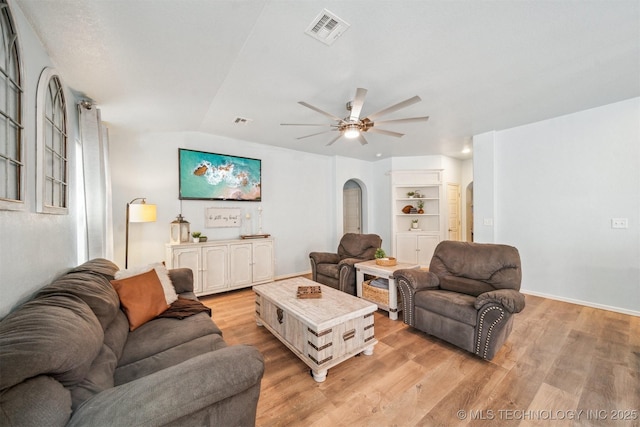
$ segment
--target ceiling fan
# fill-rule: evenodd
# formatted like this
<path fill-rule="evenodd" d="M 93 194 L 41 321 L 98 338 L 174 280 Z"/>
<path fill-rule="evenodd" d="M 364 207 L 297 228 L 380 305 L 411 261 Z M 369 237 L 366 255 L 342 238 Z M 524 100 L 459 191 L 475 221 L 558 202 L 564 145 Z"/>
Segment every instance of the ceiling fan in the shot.
<path fill-rule="evenodd" d="M 328 124 L 305 124 L 281 123 L 282 126 L 314 126 L 331 127 L 332 129 L 296 138 L 297 139 L 302 139 L 321 134 L 337 131 L 340 133 L 328 143 L 327 146 L 331 145 L 343 136 L 348 139 L 356 139 L 363 145 L 368 143 L 363 134 L 366 132 L 377 133 L 399 138 L 405 134 L 377 128 L 378 125 L 426 121 L 430 118 L 428 116 L 409 118 L 374 121 L 379 117 L 396 111 L 421 101 L 420 96 L 415 96 L 362 118 L 360 116 L 367 92 L 365 88 L 357 88 L 354 99 L 346 104 L 346 108 L 349 113 L 345 118 L 341 118 L 302 101 L 297 103 L 333 119 L 336 123 Z"/>

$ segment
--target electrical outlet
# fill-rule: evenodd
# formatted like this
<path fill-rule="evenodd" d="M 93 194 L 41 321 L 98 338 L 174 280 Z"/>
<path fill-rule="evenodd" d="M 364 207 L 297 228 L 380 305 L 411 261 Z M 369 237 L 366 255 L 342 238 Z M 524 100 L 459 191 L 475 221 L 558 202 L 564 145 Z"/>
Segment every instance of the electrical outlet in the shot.
<path fill-rule="evenodd" d="M 493 226 L 493 219 L 491 218 L 484 218 L 483 223 L 483 225 L 488 226 Z"/>
<path fill-rule="evenodd" d="M 628 219 L 626 218 L 612 218 L 611 221 L 611 228 L 616 229 L 627 229 L 628 227 Z"/>

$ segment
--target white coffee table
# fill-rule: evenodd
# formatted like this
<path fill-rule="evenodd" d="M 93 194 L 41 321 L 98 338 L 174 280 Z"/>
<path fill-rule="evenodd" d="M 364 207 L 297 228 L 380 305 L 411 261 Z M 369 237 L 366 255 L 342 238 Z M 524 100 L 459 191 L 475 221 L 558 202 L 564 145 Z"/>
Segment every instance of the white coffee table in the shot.
<path fill-rule="evenodd" d="M 388 311 L 390 320 L 398 320 L 398 311 L 397 288 L 393 274 L 396 270 L 403 269 L 413 269 L 421 267 L 417 264 L 403 263 L 398 263 L 394 266 L 383 266 L 376 264 L 375 260 L 372 260 L 355 264 L 356 272 L 356 278 L 357 296 L 362 298 L 362 284 L 364 280 L 364 275 L 366 274 L 388 279 L 389 284 L 388 301 L 387 305 L 376 303 L 380 309 Z"/>
<path fill-rule="evenodd" d="M 372 356 L 374 345 L 378 343 L 374 336 L 374 312 L 378 309 L 375 304 L 301 277 L 253 286 L 256 297 L 256 320 L 258 325 L 266 328 L 298 357 L 311 368 L 313 377 L 318 382 L 325 381 L 328 369 L 360 353 Z M 322 298 L 300 299 L 296 297 L 298 286 L 321 286 Z"/>

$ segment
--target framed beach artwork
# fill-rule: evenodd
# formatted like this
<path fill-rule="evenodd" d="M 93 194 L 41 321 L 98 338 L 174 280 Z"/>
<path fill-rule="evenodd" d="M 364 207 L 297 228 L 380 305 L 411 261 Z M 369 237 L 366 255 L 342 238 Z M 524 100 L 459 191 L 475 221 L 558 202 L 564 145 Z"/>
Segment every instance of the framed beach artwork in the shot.
<path fill-rule="evenodd" d="M 186 200 L 218 200 L 241 201 L 261 201 L 261 160 L 222 154 L 179 148 L 179 199 Z"/>

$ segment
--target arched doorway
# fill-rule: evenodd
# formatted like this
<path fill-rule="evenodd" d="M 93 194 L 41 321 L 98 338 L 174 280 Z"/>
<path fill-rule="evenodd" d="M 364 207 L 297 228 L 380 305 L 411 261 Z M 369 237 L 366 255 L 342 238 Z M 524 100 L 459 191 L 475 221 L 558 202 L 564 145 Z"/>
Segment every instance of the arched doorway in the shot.
<path fill-rule="evenodd" d="M 343 233 L 362 233 L 362 187 L 354 180 L 348 180 L 343 187 Z"/>

